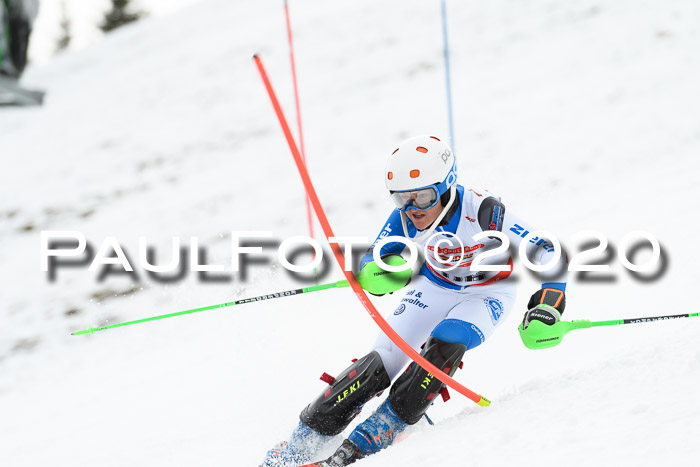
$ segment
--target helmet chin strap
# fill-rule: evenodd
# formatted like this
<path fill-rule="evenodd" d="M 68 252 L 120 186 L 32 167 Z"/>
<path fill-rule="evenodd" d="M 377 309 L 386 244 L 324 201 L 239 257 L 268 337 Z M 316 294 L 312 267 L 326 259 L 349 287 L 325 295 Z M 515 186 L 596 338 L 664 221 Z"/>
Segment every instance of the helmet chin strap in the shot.
<path fill-rule="evenodd" d="M 430 236 L 446 215 L 453 203 L 456 198 L 456 188 L 454 184 L 450 189 L 450 198 L 447 204 L 436 219 L 428 229 L 421 235 L 419 237 L 413 238 L 409 236 L 408 231 L 406 219 L 407 217 L 406 213 L 403 211 L 400 212 L 401 216 L 402 225 L 405 237 L 417 243 L 422 241 L 426 239 Z"/>

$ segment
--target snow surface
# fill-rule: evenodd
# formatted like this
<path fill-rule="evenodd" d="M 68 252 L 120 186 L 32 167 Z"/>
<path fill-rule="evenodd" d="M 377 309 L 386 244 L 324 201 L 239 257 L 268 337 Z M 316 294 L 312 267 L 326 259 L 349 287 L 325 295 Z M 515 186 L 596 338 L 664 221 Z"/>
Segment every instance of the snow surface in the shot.
<path fill-rule="evenodd" d="M 104 36 L 99 27 L 104 17 L 105 12 L 111 9 L 111 0 L 41 0 L 38 15 L 33 25 L 28 55 L 32 63 L 43 64 L 49 61 L 55 55 L 57 42 L 62 33 L 61 24 L 64 19 L 64 13 L 69 22 L 71 41 L 68 48 L 75 50 L 85 48 L 102 40 Z M 155 17 L 169 14 L 183 7 L 200 0 L 135 0 L 130 3 L 130 11 L 140 11 Z"/>
<path fill-rule="evenodd" d="M 267 449 L 288 435 L 301 409 L 325 387 L 317 378 L 322 372 L 337 373 L 370 348 L 378 329 L 347 288 L 207 312 L 83 336 L 69 336 L 74 330 L 300 287 L 274 260 L 250 268 L 249 278 L 202 284 L 192 272 L 182 281 L 164 285 L 149 278 L 138 264 L 138 238 L 145 235 L 158 249 L 158 262 L 168 259 L 171 237 L 199 236 L 211 262 L 230 266 L 231 230 L 272 230 L 278 238 L 306 234 L 303 188 L 251 57 L 260 52 L 291 121 L 293 105 L 282 2 L 206 0 L 166 16 L 150 18 L 118 31 L 88 49 L 62 54 L 48 64 L 27 70 L 25 84 L 49 90 L 44 108 L 3 109 L 0 115 L 1 157 L 0 188 L 0 466 L 257 466 Z M 583 242 L 571 240 L 575 232 L 592 229 L 604 232 L 616 247 L 626 232 L 642 229 L 653 233 L 662 243 L 668 267 L 657 280 L 637 281 L 612 258 L 614 280 L 589 282 L 572 275 L 565 318 L 594 320 L 695 312 L 700 159 L 700 4 L 694 1 L 495 0 L 488 2 L 449 2 L 457 151 L 461 183 L 487 187 L 520 215 L 555 234 L 572 252 Z M 468 353 L 457 380 L 494 401 L 484 409 L 458 395 L 430 409 L 435 428 L 420 422 L 406 441 L 362 462 L 366 465 L 573 466 L 695 466 L 700 452 L 695 433 L 700 432 L 700 322 L 695 319 L 574 331 L 554 350 L 525 350 L 515 330 L 529 295 L 538 288 L 538 279 L 517 265 L 520 304 L 492 340 Z M 384 158 L 400 140 L 421 132 L 447 136 L 439 3 L 414 0 L 335 2 L 291 2 L 309 171 L 337 235 L 374 237 L 392 208 L 382 183 Z M 86 267 L 60 270 L 53 284 L 39 268 L 39 239 L 41 230 L 80 230 L 97 249 L 104 237 L 115 236 L 133 261 L 139 278 L 113 275 L 101 283 Z M 394 310 L 400 295 L 372 299 L 386 314 Z M 340 269 L 327 258 L 331 270 L 325 281 L 341 279 Z"/>

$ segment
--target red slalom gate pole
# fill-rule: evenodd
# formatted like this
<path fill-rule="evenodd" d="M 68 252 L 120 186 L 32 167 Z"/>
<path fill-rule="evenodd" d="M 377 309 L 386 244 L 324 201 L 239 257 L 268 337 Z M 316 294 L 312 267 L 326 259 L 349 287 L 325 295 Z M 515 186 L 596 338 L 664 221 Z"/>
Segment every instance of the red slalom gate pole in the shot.
<path fill-rule="evenodd" d="M 293 156 L 306 190 L 327 240 L 328 240 L 336 259 L 354 292 L 371 317 L 385 334 L 410 358 L 424 369 L 448 386 L 481 406 L 491 405 L 489 400 L 465 387 L 428 361 L 409 346 L 387 323 L 372 304 L 352 273 L 344 269 L 344 256 L 338 244 L 331 243 L 328 239 L 335 236 L 316 193 L 307 170 L 295 142 L 280 105 L 268 77 L 260 57 L 256 54 L 253 58 L 258 69 Z"/>
<path fill-rule="evenodd" d="M 297 79 L 294 54 L 291 24 L 288 5 L 288 1 L 284 0 L 284 5 L 287 33 L 290 52 L 290 59 L 295 101 L 295 106 L 297 121 L 299 140 L 299 145 L 303 163 L 306 164 L 306 160 L 304 142 L 302 127 Z M 314 238 L 313 220 L 311 210 L 312 206 L 308 195 L 307 193 L 306 198 L 307 221 L 310 237 Z"/>

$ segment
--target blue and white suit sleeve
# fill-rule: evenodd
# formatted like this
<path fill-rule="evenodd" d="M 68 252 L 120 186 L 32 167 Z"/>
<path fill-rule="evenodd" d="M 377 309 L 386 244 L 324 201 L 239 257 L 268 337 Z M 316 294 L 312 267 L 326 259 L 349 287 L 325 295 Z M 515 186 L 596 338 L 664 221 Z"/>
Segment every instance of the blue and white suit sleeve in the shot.
<path fill-rule="evenodd" d="M 536 230 L 531 225 L 506 209 L 502 230 L 508 237 L 512 246 L 518 251 L 522 242 L 529 233 Z M 541 272 L 542 288 L 553 288 L 565 291 L 567 278 L 568 260 L 566 253 L 562 251 L 557 263 L 545 271 Z M 554 248 L 552 243 L 547 239 L 534 237 L 527 242 L 526 251 L 527 257 L 536 264 L 546 264 L 551 261 L 554 256 Z"/>
<path fill-rule="evenodd" d="M 400 212 L 398 209 L 394 209 L 381 231 L 364 256 L 360 259 L 360 269 L 362 269 L 366 263 L 374 261 L 373 252 L 376 244 L 382 239 L 388 236 L 398 236 L 405 237 L 401 221 Z M 400 254 L 406 246 L 400 242 L 392 242 L 384 245 L 380 252 L 380 256 L 388 254 Z"/>

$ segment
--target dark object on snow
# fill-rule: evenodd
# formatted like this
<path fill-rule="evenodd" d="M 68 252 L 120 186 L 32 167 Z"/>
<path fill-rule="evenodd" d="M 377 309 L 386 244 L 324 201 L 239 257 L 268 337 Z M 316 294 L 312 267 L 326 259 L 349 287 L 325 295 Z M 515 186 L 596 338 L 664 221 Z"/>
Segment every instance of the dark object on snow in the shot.
<path fill-rule="evenodd" d="M 145 14 L 142 12 L 134 12 L 128 11 L 131 0 L 112 0 L 112 9 L 105 14 L 102 24 L 98 27 L 105 33 L 109 32 L 120 27 L 138 20 Z"/>
<path fill-rule="evenodd" d="M 30 25 L 26 19 L 17 17 L 9 17 L 9 31 L 10 41 L 9 46 L 10 56 L 17 71 L 20 75 L 24 70 L 27 63 L 27 53 L 31 29 Z"/>
<path fill-rule="evenodd" d="M 0 0 L 0 75 L 4 75 L 17 78 L 21 75 L 27 65 L 27 53 L 32 26 L 38 11 L 38 0 Z"/>

